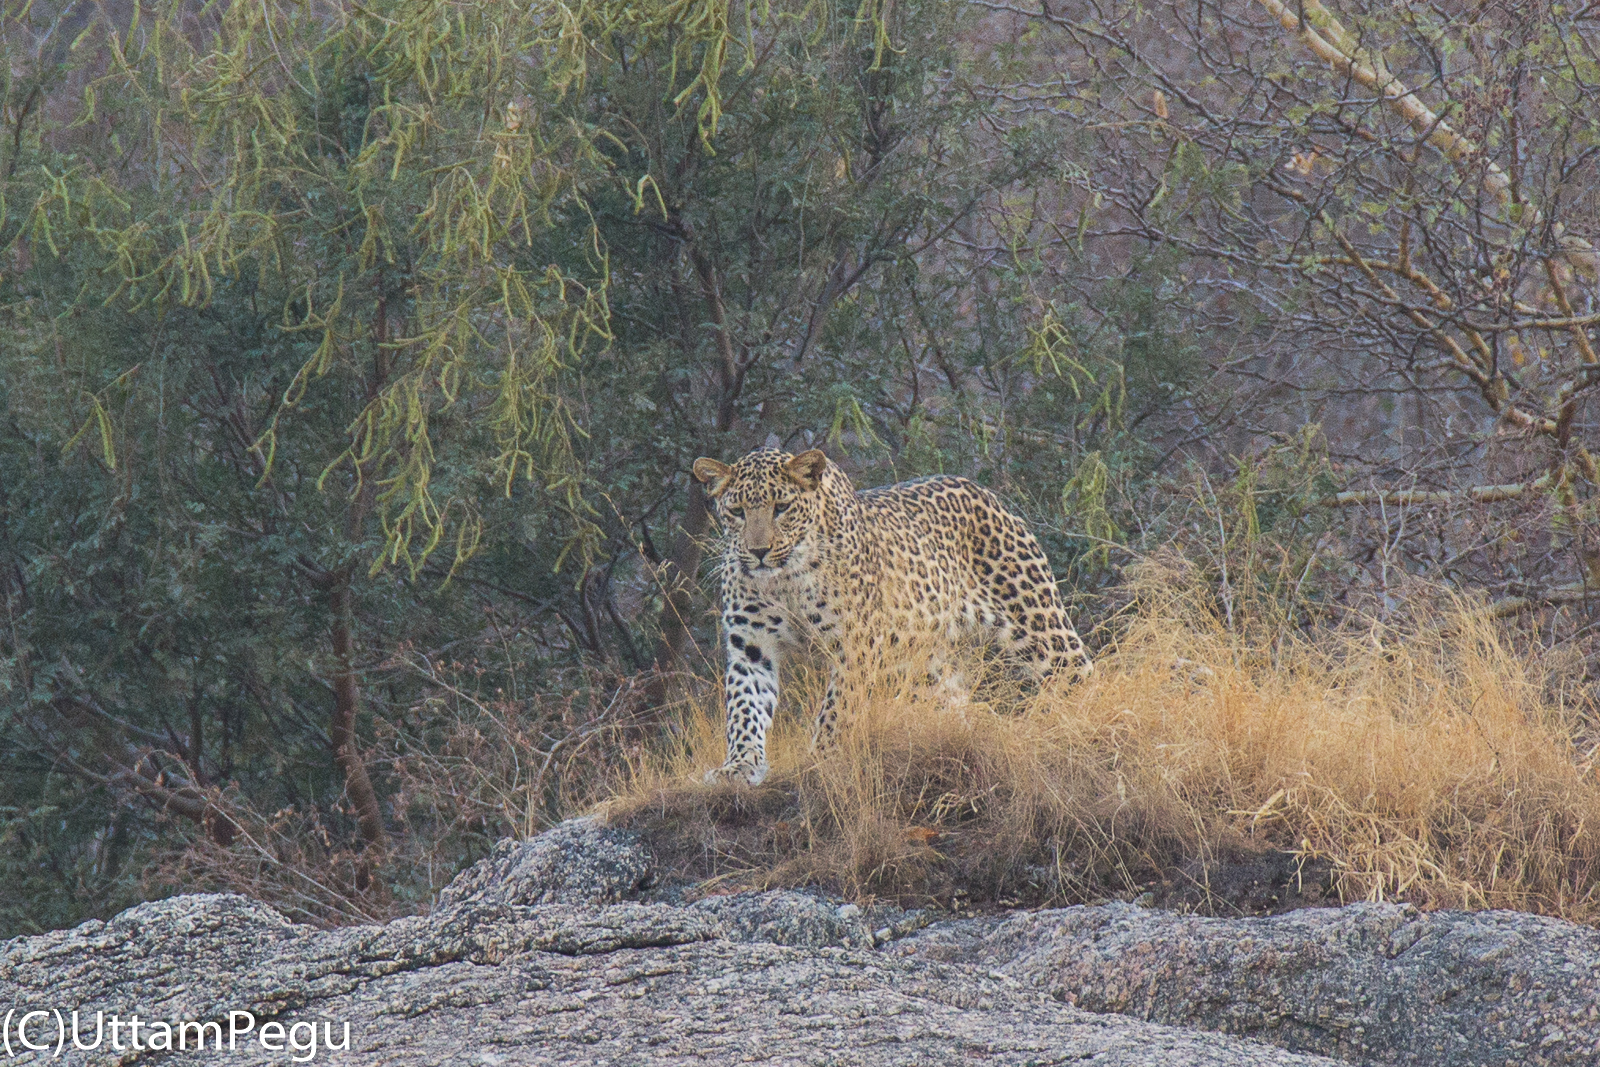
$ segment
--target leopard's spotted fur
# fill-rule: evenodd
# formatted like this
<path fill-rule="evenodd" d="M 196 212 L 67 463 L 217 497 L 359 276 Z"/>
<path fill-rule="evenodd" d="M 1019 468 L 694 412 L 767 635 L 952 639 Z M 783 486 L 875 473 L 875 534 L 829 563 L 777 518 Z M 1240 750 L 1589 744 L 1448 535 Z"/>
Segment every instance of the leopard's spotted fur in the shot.
<path fill-rule="evenodd" d="M 770 447 L 751 452 L 731 466 L 705 457 L 695 462 L 694 474 L 706 487 L 727 534 L 722 559 L 722 625 L 726 658 L 726 763 L 708 777 L 737 777 L 756 784 L 767 775 L 766 739 L 777 703 L 779 659 L 801 649 L 818 647 L 831 654 L 832 674 L 814 736 L 824 740 L 835 726 L 837 682 L 848 649 L 929 640 L 948 646 L 974 637 L 996 645 L 1042 680 L 1059 670 L 1086 677 L 1093 665 L 1063 609 L 1048 562 L 1034 535 L 988 490 L 962 477 L 933 476 L 857 493 L 845 473 L 818 449 L 795 456 Z"/>

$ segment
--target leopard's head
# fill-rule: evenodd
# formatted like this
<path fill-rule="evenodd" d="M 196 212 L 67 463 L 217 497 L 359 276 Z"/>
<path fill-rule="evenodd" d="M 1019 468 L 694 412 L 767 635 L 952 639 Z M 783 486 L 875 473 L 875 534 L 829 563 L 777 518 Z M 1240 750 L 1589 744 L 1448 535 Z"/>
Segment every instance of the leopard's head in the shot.
<path fill-rule="evenodd" d="M 728 534 L 742 571 L 749 576 L 767 576 L 780 572 L 787 565 L 800 563 L 825 512 L 825 478 L 830 464 L 824 453 L 815 449 L 795 455 L 768 446 L 749 453 L 731 466 L 710 458 L 699 458 L 692 467 L 695 478 L 703 483 Z"/>

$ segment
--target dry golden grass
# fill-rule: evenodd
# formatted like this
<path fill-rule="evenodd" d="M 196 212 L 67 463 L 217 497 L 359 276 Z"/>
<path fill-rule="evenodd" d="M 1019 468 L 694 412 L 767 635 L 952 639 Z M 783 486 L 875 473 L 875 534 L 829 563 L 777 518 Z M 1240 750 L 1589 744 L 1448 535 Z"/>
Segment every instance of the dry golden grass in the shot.
<path fill-rule="evenodd" d="M 1303 869 L 1320 871 L 1340 900 L 1406 900 L 1433 907 L 1508 907 L 1592 921 L 1600 912 L 1600 791 L 1593 710 L 1575 700 L 1555 655 L 1520 654 L 1482 612 L 1438 594 L 1409 626 L 1346 625 L 1308 636 L 1283 631 L 1258 637 L 1227 629 L 1174 571 L 1146 565 L 1122 630 L 1089 682 L 1016 699 L 982 689 L 989 701 L 950 711 L 890 671 L 854 678 L 846 700 L 856 716 L 836 748 L 818 757 L 808 751 L 803 716 L 786 706 L 772 742 L 773 774 L 760 788 L 700 785 L 699 774 L 722 759 L 720 708 L 691 706 L 681 746 L 643 758 L 609 810 L 613 819 L 642 827 L 687 875 L 728 885 L 827 884 L 852 894 L 1074 900 L 1138 891 L 1183 868 L 1193 877 L 1255 854 L 1288 852 Z"/>

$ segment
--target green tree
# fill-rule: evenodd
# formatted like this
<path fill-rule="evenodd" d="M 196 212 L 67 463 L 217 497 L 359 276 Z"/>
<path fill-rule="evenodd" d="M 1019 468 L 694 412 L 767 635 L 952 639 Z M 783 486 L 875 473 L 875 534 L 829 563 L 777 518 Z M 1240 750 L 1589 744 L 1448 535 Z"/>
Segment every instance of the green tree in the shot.
<path fill-rule="evenodd" d="M 653 699 L 705 623 L 695 604 L 707 514 L 685 472 L 697 454 L 735 455 L 767 439 L 825 444 L 866 482 L 948 468 L 995 484 L 1047 517 L 1086 455 L 1108 459 L 1123 481 L 1146 474 L 1157 455 L 1128 434 L 1193 387 L 1193 350 L 1164 343 L 1185 329 L 1175 264 L 1155 258 L 1070 281 L 1096 261 L 1071 225 L 1077 142 L 1057 123 L 1005 110 L 1030 65 L 1026 50 L 986 49 L 975 9 L 927 0 L 891 5 L 431 2 L 214 4 L 168 0 L 149 6 L 8 5 L 3 26 L 0 251 L 0 569 L 5 608 L 1 802 L 20 892 L 0 923 L 22 928 L 68 922 L 142 894 L 136 868 L 188 841 L 172 817 L 224 849 L 262 812 L 303 811 L 360 854 L 340 892 L 370 903 L 304 915 L 376 914 L 384 895 L 426 892 L 383 863 L 406 824 L 391 753 L 378 762 L 374 719 L 422 738 L 437 677 L 405 667 L 481 656 L 479 686 L 512 702 L 572 684 L 574 664 L 621 674 L 656 666 Z M 552 757 L 572 726 L 556 717 L 537 743 Z M 1095 544 L 1058 536 L 1052 547 L 1064 565 Z"/>

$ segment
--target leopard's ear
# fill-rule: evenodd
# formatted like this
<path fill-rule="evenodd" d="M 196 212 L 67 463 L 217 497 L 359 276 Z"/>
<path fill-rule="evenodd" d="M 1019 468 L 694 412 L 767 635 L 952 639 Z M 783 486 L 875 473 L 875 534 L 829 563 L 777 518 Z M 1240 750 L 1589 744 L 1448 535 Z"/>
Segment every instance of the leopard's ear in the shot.
<path fill-rule="evenodd" d="M 712 458 L 702 457 L 693 463 L 692 472 L 695 479 L 707 486 L 707 494 L 713 498 L 718 496 L 725 490 L 733 472 L 733 467 Z"/>
<path fill-rule="evenodd" d="M 820 484 L 829 461 L 824 453 L 818 449 L 812 449 L 792 458 L 785 463 L 784 468 L 786 475 L 804 490 L 809 491 L 817 488 Z"/>

